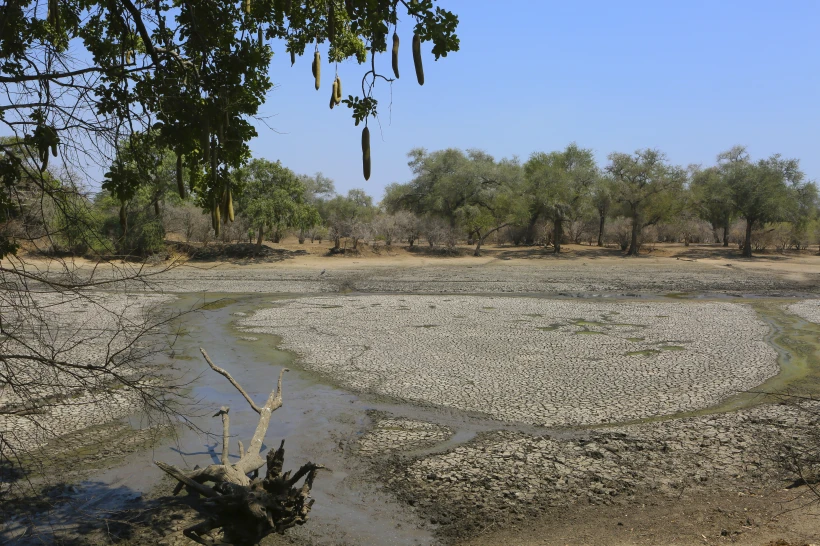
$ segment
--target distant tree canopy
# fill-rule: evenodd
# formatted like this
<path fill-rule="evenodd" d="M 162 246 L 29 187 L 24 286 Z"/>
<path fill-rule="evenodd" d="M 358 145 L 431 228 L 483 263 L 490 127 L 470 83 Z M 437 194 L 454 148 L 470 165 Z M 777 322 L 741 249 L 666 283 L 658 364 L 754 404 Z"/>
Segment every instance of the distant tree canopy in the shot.
<path fill-rule="evenodd" d="M 686 172 L 681 168 L 669 164 L 665 155 L 656 149 L 637 150 L 634 154 L 614 153 L 610 155 L 607 170 L 612 176 L 613 198 L 620 210 L 631 222 L 631 237 L 628 251 L 628 255 L 638 255 L 641 242 L 641 229 L 669 218 L 682 208 L 681 192 L 686 182 Z"/>
<path fill-rule="evenodd" d="M 376 210 L 373 204 L 373 199 L 361 189 L 351 189 L 345 196 L 337 195 L 331 199 L 323 202 L 321 208 L 322 214 L 330 230 L 330 235 L 334 241 L 334 250 L 341 249 L 341 238 L 351 238 L 353 243 L 352 248 L 356 250 L 359 240 L 367 236 L 371 222 L 375 216 Z"/>
<path fill-rule="evenodd" d="M 248 142 L 258 134 L 251 123 L 272 86 L 269 71 L 277 40 L 292 57 L 308 53 L 315 59 L 311 86 L 320 87 L 322 59 L 317 46 L 329 41 L 328 64 L 351 58 L 366 66 L 360 93 L 342 96 L 336 81 L 325 83 L 337 100 L 350 108 L 357 125 L 377 114 L 376 81 L 394 81 L 374 58 L 387 50 L 389 34 L 400 33 L 433 43 L 432 54 L 437 59 L 458 50 L 457 17 L 431 0 L 305 0 L 221 0 L 204 4 L 184 1 L 86 0 L 35 1 L 7 1 L 0 9 L 0 88 L 11 103 L 0 106 L 0 125 L 16 137 L 16 145 L 0 144 L 0 181 L 8 194 L 25 178 L 41 178 L 52 155 L 74 165 L 110 165 L 105 187 L 124 204 L 135 196 L 139 186 L 153 183 L 148 174 L 156 165 L 147 149 L 170 150 L 175 157 L 178 180 L 184 171 L 189 191 L 196 193 L 199 205 L 213 212 L 223 206 L 231 189 L 231 171 L 239 168 L 250 158 Z M 8 241 L 3 241 L 0 257 L 13 250 Z M 1 201 L 4 210 L 12 205 Z"/>
<path fill-rule="evenodd" d="M 523 194 L 521 167 L 517 160 L 503 160 L 497 163 L 493 157 L 479 150 L 469 150 L 465 153 L 456 149 L 451 149 L 430 153 L 423 149 L 414 149 L 409 154 L 410 160 L 409 165 L 415 176 L 412 181 L 405 184 L 394 184 L 387 187 L 383 204 L 390 211 L 404 210 L 443 220 L 453 229 L 461 226 L 476 244 L 475 254 L 480 255 L 481 245 L 489 235 L 507 226 L 519 223 L 525 214 Z"/>
<path fill-rule="evenodd" d="M 320 222 L 318 210 L 308 202 L 308 190 L 303 179 L 280 163 L 255 158 L 246 166 L 236 171 L 234 177 L 237 187 L 242 188 L 237 203 L 237 212 L 244 215 L 257 230 L 257 244 L 261 246 L 266 228 L 271 230 L 274 242 L 279 242 L 287 229 L 294 228 L 306 229 Z M 214 228 L 218 230 L 218 221 Z"/>
<path fill-rule="evenodd" d="M 746 227 L 743 255 L 749 258 L 752 254 L 752 231 L 755 226 L 768 222 L 797 222 L 806 221 L 812 215 L 816 214 L 817 188 L 813 183 L 807 183 L 796 159 L 784 159 L 779 154 L 753 163 L 744 147 L 735 147 L 719 156 L 719 167 L 731 205 L 735 213 L 745 221 Z"/>
<path fill-rule="evenodd" d="M 672 235 L 687 244 L 702 237 L 705 223 L 715 239 L 727 247 L 733 223 L 739 218 L 745 222 L 743 255 L 751 256 L 753 230 L 765 230 L 757 234 L 764 239 L 767 232 L 778 231 L 781 249 L 790 245 L 804 248 L 811 237 L 820 245 L 820 223 L 816 184 L 805 181 L 797 161 L 776 156 L 753 163 L 743 147 L 736 147 L 720 155 L 714 167 L 691 166 L 688 170 L 670 163 L 664 153 L 654 149 L 610 154 L 605 169 L 598 168 L 591 150 L 572 144 L 560 151 L 533 153 L 523 166 L 516 159 L 497 162 L 483 151 L 449 149 L 433 152 L 415 148 L 408 155 L 413 177 L 408 183 L 387 185 L 381 206 L 389 214 L 405 211 L 414 214 L 426 228 L 421 229 L 430 242 L 442 238 L 442 226 L 448 226 L 476 244 L 476 256 L 486 236 L 506 227 L 514 240 L 532 244 L 538 226 L 548 225 L 546 238 L 540 237 L 559 254 L 563 240 L 578 242 L 581 232 L 603 246 L 607 219 L 620 219 L 627 234 L 619 242 L 629 255 L 638 255 L 646 229 L 654 228 L 665 237 Z M 394 226 L 382 220 L 381 226 Z"/>
<path fill-rule="evenodd" d="M 548 153 L 538 152 L 533 154 L 524 166 L 525 175 L 527 183 L 526 192 L 530 202 L 529 209 L 531 222 L 539 218 L 547 219 L 553 223 L 554 252 L 559 254 L 565 223 L 574 220 L 583 214 L 592 204 L 591 197 L 600 176 L 592 151 L 588 149 L 581 149 L 573 142 L 564 151 Z"/>
<path fill-rule="evenodd" d="M 690 188 L 692 192 L 693 205 L 697 216 L 709 223 L 715 232 L 721 229 L 723 246 L 728 246 L 729 230 L 737 212 L 731 200 L 730 191 L 726 178 L 720 167 L 715 166 L 704 169 L 696 168 L 691 177 Z"/>

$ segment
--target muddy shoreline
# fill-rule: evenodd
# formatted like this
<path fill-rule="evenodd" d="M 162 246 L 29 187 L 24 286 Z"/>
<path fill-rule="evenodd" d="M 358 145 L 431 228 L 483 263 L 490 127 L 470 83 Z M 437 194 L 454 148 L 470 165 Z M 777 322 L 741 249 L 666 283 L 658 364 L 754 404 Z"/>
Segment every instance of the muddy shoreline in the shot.
<path fill-rule="evenodd" d="M 278 350 L 279 337 L 237 329 L 236 323 L 256 311 L 288 297 L 344 291 L 354 297 L 369 286 L 381 293 L 473 293 L 561 299 L 647 301 L 691 298 L 739 301 L 739 295 L 757 291 L 760 297 L 742 300 L 766 305 L 775 297 L 779 306 L 818 292 L 818 286 L 752 273 L 738 289 L 736 272 L 719 272 L 726 278 L 716 284 L 709 280 L 693 282 L 689 272 L 652 295 L 648 287 L 632 292 L 644 279 L 598 281 L 578 276 L 574 270 L 551 271 L 547 286 L 540 274 L 501 266 L 489 274 L 438 266 L 417 269 L 385 270 L 372 274 L 333 270 L 324 276 L 315 271 L 256 271 L 251 275 L 233 272 L 190 279 L 175 308 L 206 304 L 168 362 L 191 373 L 206 371 L 198 359 L 197 347 L 203 343 L 214 359 L 234 368 L 241 383 L 254 386 L 256 397 L 265 397 L 273 369 L 286 364 L 295 370 L 285 378 L 285 405 L 274 417 L 268 439 L 287 438 L 287 467 L 306 459 L 326 461 L 331 470 L 317 479 L 316 504 L 311 523 L 277 544 L 423 544 L 452 543 L 539 526 L 571 506 L 627 507 L 709 497 L 725 491 L 759 499 L 795 482 L 794 454 L 783 448 L 813 442 L 817 407 L 744 402 L 734 406 L 719 407 L 719 411 L 627 425 L 555 429 L 488 419 L 482 414 L 432 405 L 416 405 L 389 397 L 345 391 L 324 375 L 304 370 L 293 354 Z M 98 508 L 109 517 L 148 512 L 154 496 L 162 494 L 164 484 L 150 462 L 155 457 L 187 468 L 215 457 L 209 437 L 183 435 L 173 446 L 127 455 L 106 471 L 91 473 L 92 481 L 124 488 L 120 504 L 102 502 Z M 122 536 L 130 544 L 188 544 L 180 535 L 180 527 L 191 516 L 179 507 L 162 520 L 137 518 Z M 211 405 L 232 405 L 232 431 L 243 438 L 255 422 L 243 402 L 220 378 L 204 377 L 191 391 Z M 713 540 L 758 536 L 762 524 L 736 527 Z M 817 360 L 811 360 L 813 368 L 787 384 L 815 389 Z M 83 543 L 105 543 L 107 530 L 92 529 L 82 536 Z M 218 423 L 203 417 L 202 427 L 217 433 Z M 179 287 L 181 277 L 162 280 L 166 288 Z M 698 296 L 695 287 L 711 283 L 707 296 Z M 288 294 L 261 293 L 275 285 Z M 69 492 L 64 499 L 83 496 Z M 651 268 L 640 276 L 658 273 Z M 584 295 L 591 286 L 601 289 Z"/>

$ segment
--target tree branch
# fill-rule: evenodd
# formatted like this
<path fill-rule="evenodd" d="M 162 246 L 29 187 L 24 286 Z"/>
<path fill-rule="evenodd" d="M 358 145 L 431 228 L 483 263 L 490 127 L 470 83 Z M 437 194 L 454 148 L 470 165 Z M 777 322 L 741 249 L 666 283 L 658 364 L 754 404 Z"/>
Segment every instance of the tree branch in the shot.
<path fill-rule="evenodd" d="M 257 406 L 248 394 L 228 372 L 214 364 L 207 353 L 203 348 L 199 348 L 206 361 L 213 370 L 228 379 L 229 381 L 243 396 L 247 400 L 251 407 L 256 413 L 261 414 L 262 409 Z M 280 376 L 280 389 L 281 387 L 281 374 Z"/>
<path fill-rule="evenodd" d="M 154 461 L 155 464 L 164 471 L 182 483 L 204 496 L 210 498 L 217 497 L 219 494 L 211 488 L 204 485 L 190 478 L 177 468 L 161 461 Z"/>
<path fill-rule="evenodd" d="M 159 60 L 155 49 L 148 32 L 140 16 L 140 12 L 130 0 L 121 0 L 123 5 L 131 15 L 139 33 L 147 52 L 151 58 L 156 67 L 159 68 L 160 66 Z"/>

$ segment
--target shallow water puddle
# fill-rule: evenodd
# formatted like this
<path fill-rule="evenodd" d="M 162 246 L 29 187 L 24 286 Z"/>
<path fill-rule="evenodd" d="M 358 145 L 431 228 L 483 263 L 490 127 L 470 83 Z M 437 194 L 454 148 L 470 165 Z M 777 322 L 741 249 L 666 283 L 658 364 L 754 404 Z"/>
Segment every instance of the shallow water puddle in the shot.
<path fill-rule="evenodd" d="M 252 338 L 234 325 L 235 321 L 280 300 L 297 297 L 310 301 L 310 296 L 240 295 L 232 294 L 223 299 L 211 293 L 205 303 L 199 295 L 182 295 L 174 307 L 181 310 L 205 304 L 205 310 L 184 317 L 186 335 L 181 338 L 167 362 L 191 379 L 190 396 L 204 400 L 203 416 L 193 419 L 196 424 L 216 436 L 210 437 L 183 430 L 176 445 L 160 446 L 152 452 L 130 457 L 126 464 L 91 477 L 86 493 L 91 507 L 117 509 L 158 483 L 163 474 L 151 462 L 158 459 L 186 468 L 218 461 L 216 437 L 221 437 L 220 421 L 210 417 L 221 404 L 231 407 L 231 434 L 248 442 L 256 423 L 256 415 L 227 381 L 210 370 L 200 356 L 199 347 L 205 348 L 216 364 L 228 369 L 256 400 L 265 400 L 274 384 L 280 366 L 291 368 L 284 381 L 284 405 L 275 413 L 267 437 L 272 444 L 286 438 L 286 468 L 296 467 L 307 459 L 324 464 L 330 469 L 317 477 L 313 495 L 316 499 L 310 524 L 304 529 L 316 544 L 334 544 L 340 541 L 359 544 L 433 544 L 433 531 L 418 520 L 410 508 L 397 502 L 372 482 L 362 479 L 368 468 L 347 450 L 371 423 L 366 411 L 374 409 L 403 417 L 433 422 L 449 427 L 455 434 L 442 444 L 404 453 L 414 457 L 444 451 L 471 440 L 478 432 L 506 429 L 556 436 L 584 435 L 583 428 L 563 430 L 490 420 L 484 416 L 446 408 L 420 407 L 391 400 L 356 395 L 331 385 L 331 381 L 301 370 L 292 354 L 277 349 L 277 336 L 254 333 Z M 756 405 L 772 398 L 758 393 L 782 392 L 799 385 L 805 394 L 820 393 L 820 326 L 785 312 L 785 306 L 795 300 L 777 299 L 737 299 L 732 302 L 749 304 L 770 328 L 766 341 L 777 351 L 780 373 L 750 392 L 736 394 L 716 406 L 694 412 L 657 418 L 668 419 L 689 415 L 719 413 Z M 576 321 L 577 334 L 605 334 L 588 329 L 592 327 L 643 327 L 636 324 L 619 324 L 605 318 L 600 322 Z M 629 353 L 638 358 L 687 349 L 668 340 L 650 350 Z M 678 295 L 672 296 L 683 305 L 696 305 L 709 299 L 682 301 Z M 92 482 L 115 492 L 104 498 Z M 564 324 L 554 324 L 538 329 L 552 332 Z M 232 441 L 231 454 L 236 454 L 236 440 Z M 629 342 L 644 341 L 639 337 L 628 337 Z M 415 327 L 432 328 L 436 324 L 422 324 Z"/>
<path fill-rule="evenodd" d="M 293 366 L 294 355 L 277 349 L 277 336 L 257 334 L 250 338 L 234 327 L 233 321 L 280 298 L 252 296 L 244 297 L 233 294 L 230 299 L 218 299 L 210 295 L 202 310 L 184 316 L 186 334 L 179 339 L 167 362 L 189 382 L 188 394 L 192 399 L 202 401 L 200 414 L 191 420 L 206 433 L 180 428 L 176 441 L 169 440 L 150 451 L 129 456 L 124 464 L 90 476 L 81 486 L 70 504 L 81 505 L 84 512 L 106 513 L 136 506 L 134 500 L 152 491 L 165 475 L 152 462 L 159 460 L 187 469 L 218 462 L 221 451 L 221 420 L 211 417 L 220 406 L 229 406 L 231 419 L 231 459 L 238 459 L 238 439 L 248 443 L 259 417 L 226 379 L 210 370 L 199 352 L 199 347 L 204 348 L 215 363 L 229 371 L 258 403 L 264 401 L 275 386 L 279 368 L 290 367 L 283 380 L 283 406 L 274 413 L 267 436 L 267 449 L 285 438 L 285 468 L 295 468 L 309 460 L 323 464 L 328 468 L 317 476 L 312 493 L 316 500 L 309 525 L 291 532 L 309 534 L 313 544 L 374 544 L 425 545 L 434 543 L 432 530 L 420 522 L 408 508 L 380 490 L 378 484 L 362 479 L 367 468 L 359 460 L 347 456 L 348 447 L 368 426 L 367 406 L 355 395 L 324 383 Z M 183 295 L 173 306 L 179 311 L 203 306 L 201 295 Z M 44 525 L 55 528 L 56 521 L 72 521 L 56 510 Z M 174 485 L 168 485 L 159 494 L 170 494 Z M 132 426 L 141 427 L 140 418 L 134 416 Z"/>

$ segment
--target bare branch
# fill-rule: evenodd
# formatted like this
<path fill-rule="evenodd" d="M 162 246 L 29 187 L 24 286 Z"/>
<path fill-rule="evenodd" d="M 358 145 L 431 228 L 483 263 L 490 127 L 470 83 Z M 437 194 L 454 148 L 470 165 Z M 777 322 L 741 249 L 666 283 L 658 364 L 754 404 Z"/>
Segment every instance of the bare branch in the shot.
<path fill-rule="evenodd" d="M 186 485 L 195 491 L 206 497 L 212 498 L 218 496 L 218 494 L 215 490 L 200 483 L 188 477 L 180 470 L 173 466 L 161 461 L 154 461 L 155 464 L 161 469 L 173 477 Z"/>
<path fill-rule="evenodd" d="M 257 406 L 247 393 L 226 370 L 223 369 L 214 364 L 207 353 L 203 348 L 199 348 L 206 361 L 213 370 L 227 378 L 229 381 L 243 396 L 247 400 L 251 407 L 256 413 L 261 414 L 262 409 Z"/>
<path fill-rule="evenodd" d="M 223 405 L 220 410 L 214 417 L 221 415 L 223 427 L 223 441 L 221 461 L 223 465 L 230 465 L 229 456 L 229 407 Z"/>

